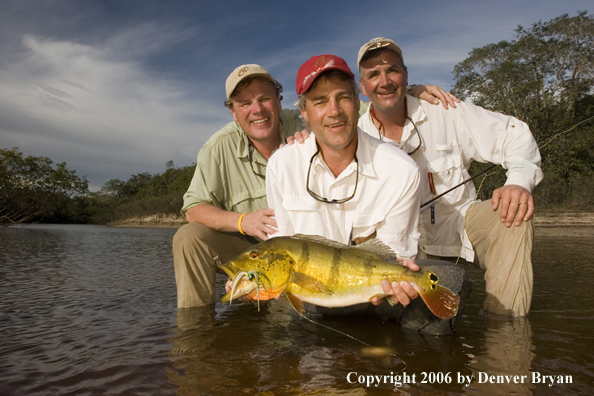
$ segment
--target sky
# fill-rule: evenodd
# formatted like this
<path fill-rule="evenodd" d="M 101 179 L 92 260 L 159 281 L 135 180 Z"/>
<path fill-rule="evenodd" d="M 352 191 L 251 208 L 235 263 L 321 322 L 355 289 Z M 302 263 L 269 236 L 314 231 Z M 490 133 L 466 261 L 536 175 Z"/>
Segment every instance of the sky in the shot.
<path fill-rule="evenodd" d="M 505 40 L 514 40 L 517 25 L 528 27 L 540 20 L 545 22 L 563 14 L 574 16 L 580 11 L 593 12 L 591 0 L 459 1 L 405 0 L 352 1 L 304 0 L 287 2 L 262 0 L 243 1 L 109 0 L 0 0 L 0 148 L 18 147 L 24 155 L 50 157 L 55 163 L 66 162 L 68 168 L 87 178 L 92 192 L 111 179 L 127 180 L 132 175 L 147 172 L 152 174 L 164 172 L 168 161 L 173 160 L 176 167 L 192 165 L 199 150 L 209 137 L 233 118 L 225 106 L 224 80 L 237 66 L 249 63 L 261 64 L 284 86 L 283 107 L 294 108 L 296 74 L 300 65 L 312 56 L 329 53 L 343 57 L 355 72 L 358 48 L 372 38 L 381 36 L 393 39 L 401 46 L 409 74 L 409 84 L 436 84 L 449 91 L 454 83 L 452 71 L 475 48 Z"/>

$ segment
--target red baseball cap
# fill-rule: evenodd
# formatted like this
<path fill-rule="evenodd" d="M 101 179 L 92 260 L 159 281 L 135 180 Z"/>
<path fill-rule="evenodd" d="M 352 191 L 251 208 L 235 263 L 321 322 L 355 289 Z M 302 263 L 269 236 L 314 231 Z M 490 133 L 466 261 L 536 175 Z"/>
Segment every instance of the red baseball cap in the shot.
<path fill-rule="evenodd" d="M 298 71 L 296 81 L 296 90 L 298 96 L 308 91 L 311 86 L 320 74 L 326 71 L 333 70 L 337 70 L 342 72 L 354 79 L 354 75 L 348 66 L 345 60 L 338 56 L 327 54 L 312 57 L 307 61 L 301 65 Z"/>

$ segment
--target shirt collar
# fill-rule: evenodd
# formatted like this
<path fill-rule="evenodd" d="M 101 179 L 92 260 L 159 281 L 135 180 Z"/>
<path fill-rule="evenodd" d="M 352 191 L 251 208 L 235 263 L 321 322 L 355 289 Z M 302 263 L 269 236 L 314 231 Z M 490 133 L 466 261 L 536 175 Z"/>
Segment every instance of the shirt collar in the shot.
<path fill-rule="evenodd" d="M 407 95 L 407 114 L 415 123 L 419 123 L 423 122 L 427 120 L 427 115 L 423 109 L 419 99 L 412 96 Z"/>
<path fill-rule="evenodd" d="M 243 159 L 248 157 L 249 151 L 249 141 L 247 136 L 243 130 L 241 128 L 237 122 L 239 141 L 237 146 L 237 150 L 236 154 L 237 158 Z"/>
<path fill-rule="evenodd" d="M 238 159 L 247 159 L 249 154 L 250 144 L 249 139 L 246 134 L 237 123 L 238 128 L 239 140 L 237 146 L 236 155 Z M 263 165 L 267 165 L 267 161 L 255 147 L 253 147 L 252 157 L 254 161 L 259 163 Z M 274 153 L 278 148 L 278 147 L 272 152 Z"/>
<path fill-rule="evenodd" d="M 356 152 L 360 174 L 369 177 L 375 177 L 376 173 L 373 167 L 372 159 L 372 155 L 370 152 L 370 146 L 367 141 L 367 135 L 359 128 L 357 128 L 358 140 L 358 144 Z M 318 154 L 314 159 L 312 164 L 312 168 L 315 172 L 319 171 L 318 167 L 330 171 L 323 159 L 322 155 Z M 317 146 L 315 142 L 315 134 L 312 132 L 309 139 L 305 140 L 308 146 L 309 158 L 311 158 L 317 150 Z M 353 160 L 347 169 L 350 169 L 349 174 L 357 169 L 357 165 L 353 158 Z"/>

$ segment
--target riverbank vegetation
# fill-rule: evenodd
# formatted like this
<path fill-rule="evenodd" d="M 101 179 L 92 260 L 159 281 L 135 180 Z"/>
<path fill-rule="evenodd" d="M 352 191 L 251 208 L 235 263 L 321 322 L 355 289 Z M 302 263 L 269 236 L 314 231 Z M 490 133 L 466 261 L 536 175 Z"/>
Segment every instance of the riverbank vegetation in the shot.
<path fill-rule="evenodd" d="M 452 92 L 462 99 L 468 100 L 487 109 L 515 116 L 528 124 L 539 144 L 545 178 L 534 191 L 537 206 L 546 210 L 590 210 L 594 208 L 594 96 L 594 18 L 584 11 L 573 17 L 563 15 L 546 22 L 537 22 L 529 28 L 517 27 L 515 40 L 501 42 L 474 49 L 465 60 L 454 68 L 455 84 Z M 502 185 L 505 179 L 505 170 L 490 171 L 479 194 L 482 199 L 489 199 L 492 190 Z M 471 174 L 476 174 L 486 165 L 476 163 L 471 169 Z M 478 187 L 483 179 L 479 177 L 476 183 Z"/>
<path fill-rule="evenodd" d="M 455 84 L 452 92 L 464 100 L 468 100 L 487 109 L 512 115 L 528 123 L 540 147 L 545 178 L 533 192 L 539 211 L 593 211 L 594 204 L 594 17 L 583 11 L 572 17 L 564 15 L 547 22 L 537 22 L 528 28 L 518 27 L 515 39 L 485 46 L 474 50 L 454 68 Z M 57 222 L 70 222 L 103 224 L 126 219 L 153 216 L 175 217 L 180 215 L 183 195 L 190 183 L 195 165 L 176 168 L 171 160 L 163 173 L 155 174 L 143 173 L 131 176 L 127 181 L 116 179 L 110 180 L 97 192 L 88 192 L 86 178 L 66 169 L 66 163 L 57 164 L 54 169 L 51 159 L 44 157 L 24 157 L 17 148 L 0 150 L 0 225 L 43 220 Z M 489 199 L 493 190 L 504 184 L 506 171 L 498 167 L 475 180 L 481 200 Z M 476 174 L 485 168 L 486 164 L 473 164 L 470 174 Z"/>

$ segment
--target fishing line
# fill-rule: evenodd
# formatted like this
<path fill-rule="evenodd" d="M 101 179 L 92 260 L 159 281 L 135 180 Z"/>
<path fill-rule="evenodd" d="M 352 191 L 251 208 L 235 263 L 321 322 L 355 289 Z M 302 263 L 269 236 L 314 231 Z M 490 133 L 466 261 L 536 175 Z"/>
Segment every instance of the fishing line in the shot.
<path fill-rule="evenodd" d="M 301 317 L 314 324 L 325 328 L 332 331 L 336 332 L 352 339 L 362 344 L 371 348 L 377 348 L 357 338 L 346 333 L 336 329 L 317 322 L 309 318 L 302 313 L 295 309 L 295 310 Z M 405 370 L 408 366 L 400 357 L 392 353 L 388 352 L 389 355 L 398 359 L 405 367 L 401 370 L 397 372 L 401 372 Z"/>

